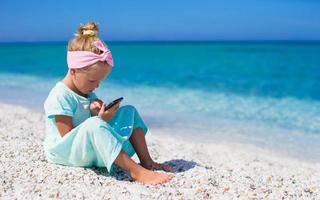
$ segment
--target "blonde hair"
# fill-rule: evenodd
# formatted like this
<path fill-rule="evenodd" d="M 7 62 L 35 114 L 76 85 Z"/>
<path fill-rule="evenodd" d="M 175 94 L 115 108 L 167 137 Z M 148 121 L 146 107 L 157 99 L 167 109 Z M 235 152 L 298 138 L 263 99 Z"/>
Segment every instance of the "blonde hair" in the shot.
<path fill-rule="evenodd" d="M 93 22 L 88 22 L 84 24 L 81 24 L 74 38 L 70 39 L 68 43 L 68 51 L 90 51 L 97 54 L 101 54 L 102 53 L 93 43 L 98 40 L 102 41 L 107 48 L 109 47 L 98 37 L 99 28 L 97 23 Z M 86 67 L 82 69 L 77 69 L 77 71 L 88 71 L 87 67 Z"/>
<path fill-rule="evenodd" d="M 103 41 L 98 37 L 99 28 L 97 23 L 93 22 L 88 22 L 80 25 L 76 34 L 75 33 L 75 37 L 68 42 L 68 51 L 90 51 L 97 54 L 101 54 L 102 52 L 92 43 L 95 41 L 99 40 Z M 106 43 L 105 46 L 107 47 Z"/>

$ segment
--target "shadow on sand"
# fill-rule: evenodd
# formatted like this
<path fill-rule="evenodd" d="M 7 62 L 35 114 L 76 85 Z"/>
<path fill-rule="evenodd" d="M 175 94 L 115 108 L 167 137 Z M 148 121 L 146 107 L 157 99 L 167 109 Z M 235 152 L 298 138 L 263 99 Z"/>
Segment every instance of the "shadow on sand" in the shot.
<path fill-rule="evenodd" d="M 173 172 L 171 173 L 177 173 L 184 172 L 195 167 L 197 164 L 196 162 L 192 161 L 188 161 L 181 159 L 174 159 L 176 160 L 172 160 L 164 162 L 163 164 L 169 165 L 173 167 Z"/>

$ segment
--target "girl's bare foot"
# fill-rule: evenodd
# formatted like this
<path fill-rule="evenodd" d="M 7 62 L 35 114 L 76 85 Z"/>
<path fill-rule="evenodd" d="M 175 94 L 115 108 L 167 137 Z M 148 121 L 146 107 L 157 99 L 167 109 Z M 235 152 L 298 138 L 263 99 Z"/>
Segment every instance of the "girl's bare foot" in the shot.
<path fill-rule="evenodd" d="M 155 172 L 144 168 L 140 166 L 139 170 L 136 171 L 138 172 L 132 172 L 131 175 L 134 180 L 144 184 L 149 184 L 153 185 L 166 183 L 166 182 L 170 181 L 173 177 L 172 175 L 167 175 L 169 174 Z"/>
<path fill-rule="evenodd" d="M 161 184 L 169 181 L 174 177 L 171 175 L 167 175 L 169 174 L 155 172 L 147 169 L 140 165 L 139 165 L 127 155 L 125 151 L 121 150 L 115 161 L 116 164 L 122 168 L 128 171 L 133 179 L 144 184 L 153 184 L 153 185 L 157 184 Z"/>
<path fill-rule="evenodd" d="M 172 167 L 168 165 L 162 164 L 152 161 L 148 163 L 146 163 L 140 164 L 145 168 L 151 170 L 162 170 L 167 172 L 171 172 L 173 171 L 173 167 Z"/>

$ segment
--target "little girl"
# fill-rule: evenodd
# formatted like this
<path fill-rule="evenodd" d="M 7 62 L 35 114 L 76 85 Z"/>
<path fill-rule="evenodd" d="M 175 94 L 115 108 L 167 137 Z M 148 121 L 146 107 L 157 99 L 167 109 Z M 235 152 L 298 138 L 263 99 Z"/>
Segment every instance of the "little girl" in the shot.
<path fill-rule="evenodd" d="M 113 65 L 113 61 L 111 53 L 107 46 L 97 37 L 98 27 L 95 23 L 91 22 L 80 26 L 77 35 L 68 43 L 67 61 L 69 70 L 63 80 L 58 82 L 50 92 L 44 104 L 46 119 L 46 138 L 44 144 L 45 153 L 49 162 L 63 165 L 85 167 L 97 166 L 107 168 L 108 172 L 112 172 L 114 167 L 114 163 L 125 170 L 127 170 L 133 179 L 144 184 L 159 184 L 164 183 L 172 179 L 171 175 L 153 171 L 157 170 L 172 171 L 170 166 L 154 162 L 149 154 L 145 138 L 148 129 L 141 118 L 135 107 L 128 105 L 119 108 L 119 103 L 105 111 L 105 105 L 102 101 L 98 99 L 93 91 L 99 87 L 99 83 L 109 74 Z M 130 158 L 136 153 L 140 161 L 140 165 Z"/>

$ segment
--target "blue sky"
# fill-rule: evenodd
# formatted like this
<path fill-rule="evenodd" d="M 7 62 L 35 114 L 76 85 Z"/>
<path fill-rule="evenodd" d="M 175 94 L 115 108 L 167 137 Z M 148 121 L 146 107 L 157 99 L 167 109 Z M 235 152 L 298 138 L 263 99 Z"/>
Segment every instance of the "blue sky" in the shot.
<path fill-rule="evenodd" d="M 94 21 L 100 24 L 100 34 L 102 38 L 111 41 L 144 40 L 320 40 L 320 1 L 314 0 L 230 0 L 191 0 L 179 1 L 175 0 L 149 1 L 145 0 L 129 1 L 107 1 L 91 0 L 65 1 L 59 0 L 53 1 L 37 0 L 33 1 L 17 0 L 0 0 L 0 16 L 1 22 L 0 41 L 66 41 L 72 37 L 81 22 Z"/>

